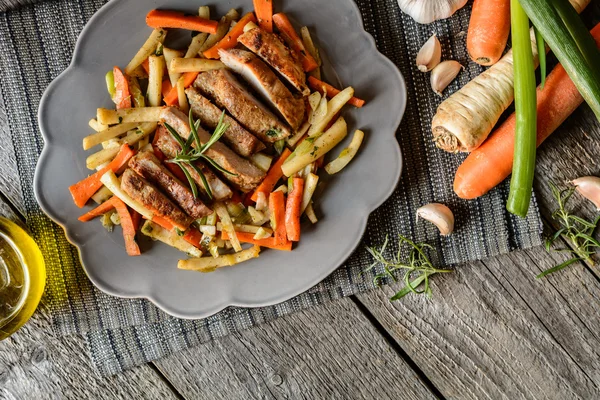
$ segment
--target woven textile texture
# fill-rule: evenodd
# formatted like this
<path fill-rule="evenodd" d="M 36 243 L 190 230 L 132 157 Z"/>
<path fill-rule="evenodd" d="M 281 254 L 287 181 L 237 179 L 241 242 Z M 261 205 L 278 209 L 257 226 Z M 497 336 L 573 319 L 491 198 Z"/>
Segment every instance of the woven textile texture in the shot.
<path fill-rule="evenodd" d="M 416 70 L 414 60 L 420 46 L 435 32 L 442 42 L 444 58 L 459 60 L 467 68 L 445 93 L 451 93 L 481 72 L 480 67 L 468 61 L 464 40 L 470 10 L 465 8 L 452 18 L 429 25 L 419 25 L 400 11 L 395 0 L 356 0 L 364 19 L 365 29 L 374 36 L 380 50 L 396 64 L 405 77 L 408 89 L 408 107 L 397 136 L 403 151 L 405 169 L 399 186 L 390 199 L 371 216 L 363 242 L 347 263 L 324 281 L 300 296 L 279 305 L 256 309 L 229 308 L 205 320 L 185 321 L 170 317 L 145 300 L 125 300 L 104 295 L 91 285 L 79 263 L 76 249 L 67 242 L 61 229 L 43 215 L 34 198 L 32 185 L 35 166 L 43 144 L 37 123 L 37 107 L 44 88 L 69 64 L 78 34 L 95 11 L 104 4 L 103 0 L 52 0 L 37 3 L 0 14 L 0 104 L 8 122 L 1 127 L 2 167 L 18 171 L 13 182 L 2 182 L 2 186 L 18 187 L 15 198 L 46 258 L 48 270 L 48 282 L 45 300 L 52 309 L 55 330 L 61 334 L 82 334 L 86 336 L 92 359 L 101 374 L 108 375 L 218 337 L 309 307 L 374 288 L 373 273 L 360 274 L 371 261 L 365 246 L 381 244 L 388 234 L 392 239 L 400 233 L 435 246 L 431 259 L 438 265 L 458 264 L 540 244 L 541 223 L 534 199 L 528 219 L 512 217 L 504 208 L 509 186 L 505 183 L 481 199 L 468 202 L 459 199 L 451 192 L 454 172 L 464 156 L 445 153 L 435 148 L 431 139 L 430 121 L 441 100 L 429 87 L 429 76 Z M 434 227 L 414 220 L 415 208 L 433 201 L 445 203 L 455 211 L 457 231 L 449 237 L 440 237 Z"/>

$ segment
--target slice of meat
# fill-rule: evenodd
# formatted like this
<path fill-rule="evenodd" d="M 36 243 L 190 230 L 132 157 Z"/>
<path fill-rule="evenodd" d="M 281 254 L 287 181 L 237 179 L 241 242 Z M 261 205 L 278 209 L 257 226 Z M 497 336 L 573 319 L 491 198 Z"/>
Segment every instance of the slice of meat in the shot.
<path fill-rule="evenodd" d="M 297 130 L 304 118 L 305 112 L 305 103 L 303 98 L 295 98 L 288 88 L 284 85 L 272 70 L 261 60 L 254 54 L 246 50 L 234 49 L 225 50 L 219 49 L 220 60 L 229 68 L 243 77 L 249 83 L 252 88 L 274 107 L 294 130 Z"/>
<path fill-rule="evenodd" d="M 208 184 L 215 200 L 225 200 L 230 198 L 234 194 L 229 187 L 207 167 L 202 162 L 196 162 L 196 166 L 199 168 L 206 178 Z M 167 158 L 171 159 L 176 157 L 181 148 L 175 139 L 171 137 L 169 133 L 161 125 L 154 135 L 160 135 L 156 139 L 156 145 Z M 201 191 L 206 195 L 207 193 L 202 179 L 195 169 L 185 163 L 183 166 L 188 172 Z"/>
<path fill-rule="evenodd" d="M 195 198 L 191 190 L 171 173 L 151 152 L 145 151 L 139 153 L 129 161 L 129 167 L 139 175 L 160 187 L 166 194 L 190 216 L 195 219 L 210 215 L 213 211 L 209 208 L 199 199 Z"/>
<path fill-rule="evenodd" d="M 255 153 L 265 149 L 265 145 L 237 122 L 236 120 L 225 114 L 224 120 L 229 126 L 222 139 L 237 153 L 242 156 L 248 157 Z M 191 87 L 185 90 L 195 119 L 200 119 L 202 125 L 211 129 L 215 129 L 223 112 L 209 100 L 200 93 L 197 89 Z"/>
<path fill-rule="evenodd" d="M 263 141 L 272 143 L 290 136 L 291 132 L 290 128 L 285 124 L 279 121 L 277 117 L 247 90 L 236 78 L 229 70 L 222 69 L 220 70 L 214 70 L 199 74 L 195 81 L 194 86 L 199 89 L 202 94 L 212 99 L 219 107 L 224 108 L 241 124 L 253 134 Z"/>
<path fill-rule="evenodd" d="M 226 170 L 233 173 L 235 175 L 222 173 L 222 176 L 242 191 L 247 192 L 253 190 L 265 178 L 265 172 L 257 167 L 249 161 L 241 157 L 231 150 L 223 143 L 217 141 L 207 150 L 205 154 Z M 191 132 L 187 116 L 177 108 L 173 107 L 167 107 L 161 113 L 161 119 L 175 129 L 184 140 L 188 138 Z M 208 132 L 201 128 L 199 128 L 197 133 L 202 144 L 206 143 L 210 140 L 211 136 Z"/>
<path fill-rule="evenodd" d="M 239 42 L 256 54 L 272 67 L 280 74 L 295 88 L 305 96 L 309 95 L 310 91 L 306 84 L 306 76 L 298 56 L 294 51 L 288 48 L 277 34 L 267 32 L 259 28 L 254 28 L 241 35 L 238 39 Z"/>
<path fill-rule="evenodd" d="M 187 215 L 175 204 L 155 187 L 146 180 L 137 174 L 131 169 L 127 168 L 123 173 L 121 183 L 121 188 L 130 196 L 135 200 L 139 202 L 158 216 L 166 218 L 174 224 L 179 229 L 185 231 L 191 223 L 193 219 Z"/>

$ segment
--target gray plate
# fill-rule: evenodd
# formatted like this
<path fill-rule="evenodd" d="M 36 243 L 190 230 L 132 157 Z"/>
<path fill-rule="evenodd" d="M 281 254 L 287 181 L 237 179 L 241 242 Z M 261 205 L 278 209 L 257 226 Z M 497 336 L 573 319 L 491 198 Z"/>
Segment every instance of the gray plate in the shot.
<path fill-rule="evenodd" d="M 99 222 L 79 223 L 76 218 L 84 212 L 73 204 L 67 187 L 91 173 L 85 166 L 86 152 L 82 150 L 81 139 L 91 131 L 86 122 L 94 116 L 97 107 L 111 107 L 103 76 L 114 65 L 125 66 L 151 32 L 145 24 L 145 14 L 154 7 L 194 11 L 188 0 L 112 0 L 93 16 L 79 37 L 71 65 L 49 85 L 40 103 L 39 124 L 46 143 L 37 167 L 34 184 L 36 197 L 43 210 L 65 229 L 69 241 L 78 247 L 82 263 L 91 281 L 101 290 L 114 296 L 147 298 L 167 313 L 180 318 L 201 318 L 209 316 L 230 305 L 248 307 L 266 306 L 288 300 L 318 283 L 340 266 L 357 246 L 365 229 L 368 215 L 391 195 L 400 177 L 402 158 L 395 134 L 406 106 L 406 89 L 402 76 L 392 62 L 378 52 L 372 37 L 364 31 L 358 8 L 352 0 L 287 0 L 282 7 L 295 23 L 308 25 L 322 50 L 326 63 L 326 79 L 335 84 L 352 84 L 359 95 L 367 100 L 367 105 L 359 110 L 349 107 L 344 112 L 350 131 L 347 144 L 355 128 L 365 130 L 366 139 L 358 156 L 346 169 L 331 178 L 323 176 L 316 198 L 316 210 L 321 219 L 316 226 L 303 226 L 302 241 L 292 253 L 264 250 L 259 259 L 206 274 L 177 270 L 176 264 L 182 253 L 156 242 L 139 257 L 126 256 L 120 229 L 110 234 L 101 227 Z M 252 0 L 217 1 L 211 12 L 220 16 L 233 7 L 247 13 L 252 7 Z M 333 152 L 338 155 L 341 146 Z"/>

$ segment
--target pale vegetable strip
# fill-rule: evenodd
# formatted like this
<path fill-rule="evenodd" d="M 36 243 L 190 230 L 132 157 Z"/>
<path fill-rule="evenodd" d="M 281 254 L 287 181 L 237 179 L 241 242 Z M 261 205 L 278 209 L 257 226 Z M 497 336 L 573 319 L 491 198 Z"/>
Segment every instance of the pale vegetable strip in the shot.
<path fill-rule="evenodd" d="M 222 223 L 223 229 L 228 235 L 230 241 L 235 251 L 239 252 L 243 250 L 235 232 L 234 226 L 231 219 L 226 207 L 221 202 L 216 202 L 214 205 L 214 210 L 217 214 Z"/>
<path fill-rule="evenodd" d="M 145 107 L 141 108 L 136 108 L 113 110 L 102 108 L 97 108 L 97 118 L 100 123 L 110 125 L 133 122 L 137 123 L 146 122 L 156 122 L 160 121 L 160 114 L 163 108 L 164 107 Z"/>
<path fill-rule="evenodd" d="M 144 138 L 150 135 L 157 128 L 157 123 L 150 122 L 139 125 L 139 128 L 128 133 L 129 134 L 119 141 L 124 144 L 134 145 Z M 103 163 L 110 162 L 117 154 L 119 150 L 119 147 L 116 146 L 107 148 L 91 155 L 86 160 L 86 167 L 93 170 Z"/>
<path fill-rule="evenodd" d="M 513 169 L 507 206 L 508 211 L 522 217 L 526 216 L 528 211 L 531 197 L 535 169 L 536 147 L 536 84 L 535 71 L 529 29 L 529 19 L 520 4 L 520 0 L 511 0 L 511 26 L 512 48 L 514 56 L 515 102 L 516 125 Z"/>
<path fill-rule="evenodd" d="M 164 60 L 168 70 L 168 76 L 172 86 L 174 87 L 181 75 L 180 71 L 176 71 L 171 68 L 171 63 L 173 59 L 182 57 L 183 53 L 179 51 L 164 47 L 163 52 Z"/>
<path fill-rule="evenodd" d="M 186 114 L 188 114 L 189 110 L 189 105 L 186 94 L 185 93 L 185 83 L 183 77 L 181 77 L 177 82 L 176 86 L 177 90 L 179 106 L 180 110 Z"/>
<path fill-rule="evenodd" d="M 204 43 L 199 50 L 199 54 L 203 57 L 202 53 L 212 47 L 222 39 L 228 32 L 233 21 L 237 21 L 239 18 L 239 13 L 234 9 L 230 9 L 226 15 L 222 17 L 220 21 L 217 29 L 217 33 L 209 35 Z"/>
<path fill-rule="evenodd" d="M 132 74 L 136 68 L 140 66 L 147 58 L 155 52 L 156 48 L 159 43 L 163 43 L 166 37 L 166 30 L 162 29 L 155 29 L 147 40 L 126 67 L 124 71 L 126 75 Z"/>
<path fill-rule="evenodd" d="M 432 128 L 433 136 L 437 146 L 442 149 L 451 152 L 464 151 L 469 152 L 480 146 L 490 133 L 502 114 L 514 100 L 513 85 L 513 53 L 510 49 L 498 62 L 468 83 L 441 103 L 432 121 Z M 580 12 L 589 4 L 590 0 L 569 0 L 576 10 Z M 535 36 L 532 31 L 531 38 L 535 63 L 537 63 L 537 47 L 535 43 Z"/>
<path fill-rule="evenodd" d="M 121 189 L 119 181 L 114 172 L 108 171 L 99 179 L 111 192 L 128 206 L 139 213 L 144 217 L 150 221 L 153 217 L 153 213 L 145 207 L 140 203 L 133 199 L 126 193 Z"/>
<path fill-rule="evenodd" d="M 362 143 L 364 136 L 364 132 L 360 130 L 356 130 L 354 134 L 353 138 L 349 146 L 343 150 L 337 158 L 326 165 L 325 169 L 328 174 L 334 174 L 340 171 L 347 165 L 348 165 L 357 153 Z"/>
<path fill-rule="evenodd" d="M 121 135 L 134 128 L 138 125 L 135 123 L 122 123 L 104 130 L 88 136 L 83 139 L 83 149 L 87 150 L 103 142 Z"/>
<path fill-rule="evenodd" d="M 95 118 L 91 118 L 88 124 L 94 131 L 99 132 L 108 129 L 108 126 L 103 124 L 100 124 Z"/>
<path fill-rule="evenodd" d="M 191 42 L 185 54 L 185 58 L 193 58 L 198 57 L 199 52 L 202 46 L 207 39 L 209 35 L 208 33 L 202 32 L 193 37 Z M 210 19 L 210 10 L 208 6 L 199 6 L 198 16 L 205 19 Z"/>
<path fill-rule="evenodd" d="M 187 270 L 203 272 L 212 272 L 218 268 L 235 265 L 251 259 L 259 257 L 260 251 L 260 246 L 253 246 L 252 248 L 233 254 L 222 255 L 216 258 L 212 257 L 207 257 L 184 260 L 180 260 L 178 263 L 178 269 Z"/>
<path fill-rule="evenodd" d="M 310 203 L 313 195 L 316 189 L 319 179 L 318 175 L 312 173 L 306 174 L 305 181 L 304 189 L 301 206 L 300 210 L 302 214 L 304 212 Z"/>
<path fill-rule="evenodd" d="M 352 87 L 348 87 L 335 96 L 328 102 L 327 107 L 327 112 L 324 117 L 320 118 L 318 121 L 314 121 L 308 132 L 308 136 L 314 136 L 323 132 L 326 127 L 331 121 L 333 118 L 341 109 L 354 95 L 354 90 Z"/>
<path fill-rule="evenodd" d="M 172 58 L 169 68 L 170 70 L 176 73 L 195 72 L 204 72 L 216 69 L 224 69 L 225 65 L 221 61 L 217 60 L 212 60 L 196 58 Z"/>
<path fill-rule="evenodd" d="M 170 231 L 147 219 L 141 229 L 141 232 L 154 240 L 157 240 L 186 253 L 193 257 L 201 257 L 202 253 L 199 249 L 190 244 L 181 237 L 174 231 Z"/>
<path fill-rule="evenodd" d="M 163 77 L 165 65 L 165 61 L 163 56 L 157 56 L 153 55 L 148 58 L 149 62 L 149 68 L 148 91 L 147 96 L 149 105 L 154 107 L 159 106 L 162 102 L 162 87 Z"/>

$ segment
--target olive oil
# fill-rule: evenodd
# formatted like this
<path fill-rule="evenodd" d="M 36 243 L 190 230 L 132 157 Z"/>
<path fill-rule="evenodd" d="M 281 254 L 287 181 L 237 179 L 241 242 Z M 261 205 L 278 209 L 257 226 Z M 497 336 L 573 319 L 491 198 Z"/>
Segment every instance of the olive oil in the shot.
<path fill-rule="evenodd" d="M 20 328 L 23 324 L 27 322 L 37 307 L 45 288 L 46 272 L 43 257 L 38 247 L 31 237 L 20 227 L 7 219 L 0 217 L 0 340 L 5 339 Z"/>

